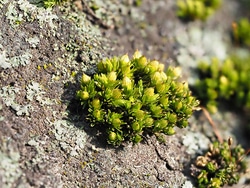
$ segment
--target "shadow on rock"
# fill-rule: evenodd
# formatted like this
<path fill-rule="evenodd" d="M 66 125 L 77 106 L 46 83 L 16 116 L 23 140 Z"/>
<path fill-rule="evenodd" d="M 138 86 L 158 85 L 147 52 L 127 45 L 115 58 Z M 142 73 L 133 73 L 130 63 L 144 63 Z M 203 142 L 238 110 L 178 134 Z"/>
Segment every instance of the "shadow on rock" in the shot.
<path fill-rule="evenodd" d="M 65 84 L 64 92 L 61 98 L 64 103 L 67 104 L 67 109 L 68 115 L 67 120 L 71 122 L 74 126 L 80 129 L 82 129 L 87 133 L 89 142 L 95 146 L 96 147 L 105 148 L 109 147 L 106 139 L 107 137 L 105 127 L 101 127 L 100 125 L 96 125 L 95 127 L 91 127 L 86 118 L 87 118 L 88 109 L 83 109 L 83 106 L 81 105 L 79 99 L 78 101 L 76 97 L 76 93 L 80 88 L 80 84 L 78 81 L 75 83 L 69 82 Z M 78 73 L 75 78 L 80 78 L 82 74 L 83 73 Z"/>

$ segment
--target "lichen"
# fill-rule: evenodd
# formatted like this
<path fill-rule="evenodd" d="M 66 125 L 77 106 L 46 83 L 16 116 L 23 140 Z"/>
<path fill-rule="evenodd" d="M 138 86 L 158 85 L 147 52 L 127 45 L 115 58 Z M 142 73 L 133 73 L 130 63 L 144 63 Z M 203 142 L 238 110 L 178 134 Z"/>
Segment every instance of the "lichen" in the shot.
<path fill-rule="evenodd" d="M 7 107 L 11 107 L 16 113 L 17 116 L 25 115 L 29 116 L 30 114 L 33 110 L 32 104 L 30 102 L 26 102 L 26 104 L 20 104 L 16 102 L 16 95 L 19 95 L 21 89 L 17 87 L 11 86 L 5 86 L 1 88 L 0 89 L 0 97 L 2 98 L 3 102 Z M 42 106 L 46 106 L 50 105 L 55 104 L 55 101 L 54 100 L 44 96 L 45 93 L 40 85 L 41 84 L 39 84 L 35 82 L 31 82 L 26 88 L 27 92 L 26 91 L 26 96 L 29 101 L 33 101 L 33 99 L 34 99 L 39 102 L 40 105 Z"/>
<path fill-rule="evenodd" d="M 15 5 L 10 3 L 8 7 L 8 9 L 5 15 L 6 17 L 9 21 L 11 26 L 18 26 L 23 20 L 23 15 L 18 13 L 18 12 Z"/>
<path fill-rule="evenodd" d="M 0 153 L 0 173 L 1 181 L 0 179 L 1 185 L 2 187 L 9 188 L 13 187 L 15 181 L 21 177 L 22 176 L 22 172 L 20 166 L 19 167 L 20 154 L 18 151 L 13 148 L 13 140 L 10 138 L 5 137 L 3 141 L 1 138 Z"/>
<path fill-rule="evenodd" d="M 5 5 L 7 3 L 8 3 L 9 0 L 1 0 L 0 3 L 0 8 L 4 7 L 2 6 Z"/>
<path fill-rule="evenodd" d="M 64 120 L 57 120 L 57 121 L 53 123 L 54 128 L 53 132 L 57 141 L 59 141 L 59 144 L 62 150 L 64 151 L 68 154 L 73 157 L 79 155 L 79 154 L 84 147 L 85 145 L 87 136 L 85 132 L 82 130 L 74 126 L 68 122 Z"/>
<path fill-rule="evenodd" d="M 26 41 L 27 42 L 31 45 L 31 48 L 36 48 L 40 41 L 39 37 L 38 36 L 34 36 L 34 37 L 27 38 Z"/>
<path fill-rule="evenodd" d="M 25 22 L 29 22 L 37 20 L 39 22 L 40 26 L 40 27 L 44 27 L 47 23 L 51 30 L 48 30 L 48 34 L 52 33 L 52 35 L 55 35 L 56 25 L 53 23 L 58 19 L 57 15 L 52 13 L 51 9 L 46 9 L 37 7 L 36 5 L 32 4 L 27 0 L 19 0 L 17 1 L 11 1 L 8 6 L 7 12 L 5 13 L 6 17 L 9 21 L 11 26 L 13 27 L 17 27 L 24 23 Z"/>
<path fill-rule="evenodd" d="M 33 101 L 34 98 L 37 102 L 38 101 L 41 106 L 46 106 L 50 105 L 55 104 L 55 100 L 49 98 L 44 96 L 46 93 L 43 88 L 39 83 L 35 82 L 31 82 L 28 86 L 27 84 L 26 91 L 27 89 L 26 97 L 29 101 Z"/>
<path fill-rule="evenodd" d="M 1 53 L 0 51 L 0 67 L 2 67 L 4 69 L 10 68 L 11 66 L 12 65 L 8 62 L 9 60 L 6 56 L 6 51 L 2 51 Z"/>
<path fill-rule="evenodd" d="M 11 66 L 12 67 L 17 67 L 21 65 L 24 66 L 30 63 L 30 59 L 32 58 L 32 54 L 31 56 L 30 52 L 26 51 L 28 52 L 25 52 L 24 54 L 17 56 L 15 56 L 9 59 L 9 63 Z"/>
<path fill-rule="evenodd" d="M 193 188 L 193 183 L 192 185 L 191 181 L 187 181 L 189 180 L 185 181 L 185 182 L 182 186 L 182 188 Z"/>
<path fill-rule="evenodd" d="M 191 155 L 197 154 L 201 154 L 204 150 L 208 149 L 208 145 L 210 142 L 208 138 L 203 135 L 203 134 L 198 132 L 194 133 L 193 132 L 189 132 L 183 136 L 183 145 L 187 147 L 187 148 L 186 152 Z"/>
<path fill-rule="evenodd" d="M 22 115 L 30 115 L 30 110 L 32 110 L 32 106 L 29 104 L 24 105 L 18 104 L 15 100 L 17 94 L 19 94 L 20 89 L 18 87 L 10 86 L 5 86 L 1 88 L 0 89 L 0 97 L 2 98 L 3 102 L 6 106 L 10 107 L 17 113 L 15 114 L 19 116 Z"/>
<path fill-rule="evenodd" d="M 201 61 L 206 61 L 213 57 L 216 57 L 221 60 L 225 60 L 228 54 L 227 49 L 226 41 L 228 40 L 228 37 L 223 36 L 220 31 L 212 31 L 209 29 L 203 29 L 205 30 L 200 29 L 195 26 L 189 25 L 186 31 L 177 30 L 175 35 L 176 43 L 176 50 L 173 52 L 176 56 L 177 63 L 184 69 L 185 76 L 187 77 L 189 84 L 194 84 L 195 80 L 198 76 L 196 72 L 192 70 L 197 67 L 198 63 Z M 210 42 L 213 41 L 213 43 Z"/>

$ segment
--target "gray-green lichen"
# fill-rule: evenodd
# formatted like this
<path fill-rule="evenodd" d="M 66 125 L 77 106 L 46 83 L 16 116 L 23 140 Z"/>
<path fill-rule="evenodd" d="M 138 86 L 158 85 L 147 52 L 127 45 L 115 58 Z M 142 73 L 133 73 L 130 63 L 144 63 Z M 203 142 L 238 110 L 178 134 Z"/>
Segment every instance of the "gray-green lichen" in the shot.
<path fill-rule="evenodd" d="M 182 188 L 193 188 L 193 186 L 192 182 L 187 180 L 187 182 L 186 180 L 182 186 Z"/>
<path fill-rule="evenodd" d="M 138 7 L 133 6 L 133 1 L 129 0 L 119 1 L 109 1 L 95 0 L 91 0 L 87 2 L 88 6 L 92 8 L 93 9 L 95 14 L 103 23 L 109 27 L 114 27 L 114 25 L 118 26 L 122 26 L 123 25 L 123 21 L 120 15 L 125 16 L 129 15 L 133 18 L 132 19 L 137 21 L 138 22 L 144 20 L 145 16 L 144 14 L 138 12 Z"/>
<path fill-rule="evenodd" d="M 68 4 L 60 9 L 65 13 L 59 20 L 63 23 L 58 23 L 59 19 L 58 15 L 54 14 L 52 9 L 45 9 L 35 5 L 38 1 L 19 0 L 17 1 L 7 1 L 10 3 L 1 2 L 1 5 L 6 7 L 6 13 L 3 12 L 12 27 L 11 32 L 20 36 L 16 42 L 17 46 L 13 47 L 3 39 L 6 37 L 6 30 L 3 30 L 0 34 L 0 68 L 7 69 L 16 68 L 20 66 L 20 65 L 24 67 L 30 64 L 32 59 L 36 58 L 32 54 L 41 47 L 41 41 L 48 41 L 47 37 L 51 37 L 55 36 L 60 38 L 64 43 L 59 42 L 53 44 L 53 51 L 64 51 L 65 53 L 50 62 L 46 61 L 41 66 L 45 65 L 47 63 L 52 63 L 53 67 L 53 72 L 50 83 L 59 82 L 67 83 L 69 81 L 74 81 L 73 73 L 75 74 L 79 71 L 86 71 L 91 64 L 95 64 L 96 59 L 100 59 L 101 53 L 100 49 L 105 47 L 101 43 L 100 31 L 91 25 L 87 19 L 85 14 L 79 11 L 79 15 L 71 11 L 72 7 Z M 4 103 L 14 109 L 20 115 L 29 114 L 29 108 L 33 108 L 30 106 L 25 106 L 17 105 L 15 101 L 15 94 L 19 94 L 19 89 L 16 87 L 6 86 L 1 87 L 1 95 L 4 99 Z M 49 105 L 53 103 L 49 98 L 42 97 L 47 92 L 41 89 L 44 87 L 38 82 L 31 81 L 26 87 L 28 101 L 32 101 L 33 97 L 37 101 L 42 105 Z M 39 25 L 39 29 L 43 32 L 36 35 L 24 30 L 17 31 L 19 27 L 30 23 Z M 58 30 L 58 26 L 63 27 L 63 24 L 67 24 L 68 29 L 73 32 L 68 35 L 64 35 L 65 33 L 56 31 Z M 75 60 L 78 55 L 82 62 L 80 64 Z M 3 71 L 1 76 L 5 77 L 5 73 Z M 23 39 L 22 41 L 22 36 L 30 36 Z M 71 24 L 66 23 L 70 19 Z M 13 51 L 14 47 L 19 50 Z M 21 47 L 21 43 L 25 46 L 26 47 Z M 63 16 L 65 21 L 61 20 Z"/>
<path fill-rule="evenodd" d="M 182 141 L 184 146 L 188 148 L 187 149 L 186 152 L 191 155 L 200 154 L 205 150 L 208 149 L 208 146 L 210 142 L 210 140 L 203 134 L 199 132 L 187 132 L 183 137 L 183 141 Z"/>
<path fill-rule="evenodd" d="M 3 69 L 10 68 L 10 62 L 9 64 L 8 60 L 6 56 L 6 52 L 4 51 L 3 50 L 0 54 L 0 67 L 5 68 Z"/>
<path fill-rule="evenodd" d="M 60 144 L 61 149 L 71 156 L 73 157 L 78 156 L 81 151 L 85 146 L 87 136 L 85 132 L 82 130 L 76 127 L 65 120 L 57 120 L 57 121 L 53 123 L 55 129 L 53 130 L 56 140 L 59 141 L 59 146 Z"/>
<path fill-rule="evenodd" d="M 1 140 L 0 151 L 0 183 L 1 187 L 8 188 L 14 187 L 13 186 L 15 181 L 17 181 L 17 179 L 21 177 L 22 173 L 21 169 L 19 165 L 20 156 L 19 152 L 15 149 L 13 147 L 13 142 L 12 138 L 8 137 L 6 137 Z"/>
<path fill-rule="evenodd" d="M 26 97 L 29 101 L 33 101 L 34 99 L 39 102 L 40 105 L 43 106 L 55 104 L 57 102 L 53 99 L 51 99 L 48 97 L 43 96 L 46 94 L 45 89 L 44 91 L 43 86 L 36 82 L 32 82 L 26 87 L 27 93 L 26 92 Z"/>
<path fill-rule="evenodd" d="M 35 150 L 35 155 L 31 158 L 29 162 L 26 162 L 26 163 L 27 168 L 31 170 L 35 168 L 33 167 L 38 167 L 39 169 L 43 169 L 43 171 L 47 173 L 45 173 L 41 175 L 41 173 L 39 179 L 35 180 L 38 182 L 35 184 L 39 184 L 40 186 L 49 187 L 54 187 L 56 184 L 56 187 L 61 188 L 63 187 L 63 183 L 61 179 L 60 171 L 61 161 L 57 161 L 56 158 L 49 156 L 49 153 L 53 152 L 53 150 L 57 149 L 58 146 L 53 142 L 47 142 L 48 137 L 49 136 L 46 135 L 42 136 L 37 136 L 33 137 L 25 144 L 31 147 Z M 50 163 L 48 167 L 47 162 L 49 159 Z"/>
<path fill-rule="evenodd" d="M 39 37 L 38 36 L 34 36 L 34 37 L 27 38 L 26 41 L 27 42 L 31 45 L 32 48 L 36 48 L 40 41 Z"/>
<path fill-rule="evenodd" d="M 32 22 L 34 23 L 37 22 L 39 23 L 39 27 L 41 28 L 50 27 L 46 31 L 48 36 L 57 34 L 56 33 L 57 26 L 53 23 L 58 20 L 57 14 L 53 14 L 51 10 L 40 8 L 32 4 L 30 4 L 28 0 L 24 0 L 12 1 L 10 0 L 8 4 L 2 4 L 2 6 L 7 6 L 6 11 L 4 14 L 9 22 L 10 26 L 12 26 L 13 30 L 17 29 L 23 25 Z M 30 63 L 30 59 L 34 56 L 31 55 L 32 51 L 29 49 L 24 51 L 20 51 L 18 55 L 13 56 L 12 54 L 17 52 L 13 52 L 13 47 L 9 49 L 9 44 L 3 39 L 6 37 L 4 31 L 6 31 L 4 28 L 0 36 L 0 67 L 5 69 L 13 67 L 17 67 L 20 65 L 24 66 Z M 22 31 L 20 34 L 20 38 L 14 39 L 21 43 L 23 35 L 31 37 L 25 39 L 26 43 L 30 44 L 31 47 L 34 48 L 36 47 L 43 35 L 38 36 L 30 36 L 30 34 L 26 33 Z"/>
<path fill-rule="evenodd" d="M 223 60 L 228 56 L 227 42 L 229 37 L 225 37 L 221 31 L 213 31 L 209 29 L 201 29 L 196 26 L 192 25 L 188 25 L 187 29 L 180 29 L 175 32 L 175 39 L 177 43 L 175 53 L 177 62 L 184 70 L 187 75 L 190 85 L 196 80 L 193 78 L 197 77 L 191 70 L 192 68 L 196 68 L 199 61 L 207 61 L 212 57 L 216 57 L 221 60 Z"/>
<path fill-rule="evenodd" d="M 64 13 L 60 19 L 58 15 L 54 14 L 52 9 L 45 9 L 36 5 L 37 2 L 32 2 L 35 4 L 31 4 L 28 0 L 20 0 L 16 1 L 11 1 L 7 5 L 7 9 L 5 15 L 8 20 L 10 24 L 14 29 L 18 29 L 20 26 L 25 25 L 29 23 L 38 23 L 39 27 L 42 32 L 37 35 L 33 35 L 30 33 L 22 33 L 23 31 L 20 34 L 30 37 L 25 37 L 25 45 L 29 45 L 31 49 L 38 48 L 41 40 L 47 40 L 47 37 L 55 36 L 63 41 L 68 37 L 70 41 L 63 45 L 59 43 L 55 43 L 53 49 L 56 51 L 60 50 L 64 50 L 69 51 L 64 56 L 60 57 L 66 60 L 72 61 L 68 64 L 72 67 L 66 67 L 69 69 L 79 69 L 73 65 L 79 63 L 75 62 L 74 64 L 74 59 L 78 56 L 82 57 L 83 62 L 93 63 L 96 59 L 100 59 L 101 53 L 95 50 L 97 48 L 104 48 L 104 45 L 100 44 L 100 41 L 103 41 L 100 31 L 90 23 L 86 17 L 86 14 L 78 10 L 68 2 L 65 6 L 60 8 Z M 5 69 L 13 67 L 20 65 L 27 65 L 32 57 L 32 50 L 28 50 L 23 52 L 21 50 L 17 56 L 13 56 L 11 50 L 8 46 L 9 44 L 4 43 L 4 40 L 1 40 L 0 47 L 0 67 Z M 61 28 L 65 22 L 60 23 L 62 18 L 71 22 L 70 29 L 75 31 L 78 33 L 66 34 L 61 32 Z M 0 38 L 4 39 L 5 35 L 2 35 Z M 67 24 L 65 27 L 70 27 Z M 72 9 L 76 9 L 73 12 Z M 57 30 L 60 29 L 60 32 Z"/>
<path fill-rule="evenodd" d="M 56 29 L 54 22 L 58 19 L 57 15 L 52 13 L 51 9 L 38 8 L 36 5 L 32 4 L 27 0 L 19 0 L 17 1 L 11 1 L 8 6 L 7 11 L 5 14 L 6 17 L 9 21 L 11 26 L 16 27 L 20 26 L 23 22 L 29 22 L 37 20 L 40 24 L 40 27 L 44 27 L 42 26 L 47 25 L 52 29 L 47 31 L 52 31 L 53 34 L 55 34 L 54 29 Z"/>
<path fill-rule="evenodd" d="M 176 39 L 180 47 L 179 49 L 180 53 L 177 57 L 178 62 L 184 64 L 183 60 L 187 61 L 187 57 L 189 64 L 193 67 L 197 66 L 196 65 L 197 60 L 206 60 L 206 59 L 214 56 L 222 60 L 226 58 L 227 54 L 227 51 L 225 41 L 223 41 L 223 36 L 221 32 L 217 31 L 206 30 L 202 30 L 198 28 L 195 26 L 189 26 L 189 28 L 184 32 L 178 32 L 178 34 L 176 34 Z M 210 42 L 213 41 L 212 43 Z"/>
<path fill-rule="evenodd" d="M 29 116 L 30 114 L 34 109 L 33 109 L 31 101 L 35 100 L 36 101 L 42 106 L 46 106 L 51 105 L 56 103 L 55 99 L 51 99 L 48 97 L 44 96 L 46 93 L 40 84 L 36 82 L 31 82 L 26 88 L 26 98 L 31 102 L 26 102 L 26 104 L 19 104 L 16 100 L 17 95 L 19 95 L 22 89 L 16 86 L 5 86 L 1 88 L 0 89 L 0 97 L 2 98 L 3 102 L 7 107 L 11 107 L 16 113 L 16 115 L 20 116 L 21 115 L 25 115 Z"/>
<path fill-rule="evenodd" d="M 32 56 L 29 52 L 25 52 L 24 54 L 17 56 L 16 56 L 9 58 L 8 57 L 6 53 L 6 51 L 2 51 L 2 53 L 0 50 L 0 67 L 1 67 L 5 69 L 13 67 L 17 67 L 21 65 L 24 66 L 30 63 L 30 59 Z M 0 48 L 1 50 L 1 45 Z"/>
<path fill-rule="evenodd" d="M 9 21 L 12 26 L 16 26 L 20 24 L 23 20 L 23 14 L 19 14 L 14 4 L 9 4 L 7 11 L 5 15 L 6 17 Z"/>
<path fill-rule="evenodd" d="M 21 115 L 29 115 L 32 108 L 33 107 L 29 104 L 24 105 L 20 104 L 15 100 L 17 95 L 20 93 L 20 88 L 12 86 L 5 86 L 1 88 L 0 89 L 0 97 L 2 98 L 3 102 L 7 107 L 11 107 L 16 113 L 16 115 L 20 116 Z"/>
<path fill-rule="evenodd" d="M 0 8 L 2 8 L 4 4 L 8 3 L 9 0 L 1 0 L 0 3 Z"/>

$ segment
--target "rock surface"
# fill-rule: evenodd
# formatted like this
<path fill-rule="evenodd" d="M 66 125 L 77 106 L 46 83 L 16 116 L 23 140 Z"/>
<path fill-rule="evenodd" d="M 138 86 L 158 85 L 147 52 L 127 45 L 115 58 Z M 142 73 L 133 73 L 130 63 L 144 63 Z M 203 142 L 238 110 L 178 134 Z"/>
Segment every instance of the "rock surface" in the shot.
<path fill-rule="evenodd" d="M 88 2 L 79 0 L 65 3 L 52 9 L 45 9 L 41 7 L 37 0 L 1 0 L 0 5 L 0 127 L 0 184 L 3 188 L 14 187 L 121 187 L 195 187 L 195 183 L 190 173 L 191 164 L 195 157 L 201 154 L 215 138 L 213 131 L 208 121 L 201 112 L 197 112 L 190 120 L 190 126 L 184 130 L 177 129 L 175 136 L 165 136 L 166 142 L 161 143 L 153 136 L 136 146 L 126 142 L 122 147 L 116 148 L 107 145 L 105 139 L 99 131 L 88 126 L 84 119 L 84 115 L 75 97 L 76 91 L 79 87 L 79 79 L 83 72 L 93 73 L 97 62 L 103 58 L 115 55 L 132 54 L 136 49 L 140 50 L 147 58 L 159 60 L 167 65 L 181 65 L 184 69 L 184 79 L 196 78 L 191 74 L 190 69 L 198 58 L 207 58 L 220 53 L 222 59 L 230 50 L 230 29 L 232 21 L 236 20 L 243 15 L 249 14 L 249 7 L 245 6 L 249 1 L 241 1 L 227 0 L 219 10 L 204 23 L 199 21 L 188 23 L 182 22 L 176 15 L 176 6 L 174 0 L 143 0 L 141 6 L 134 6 L 133 1 L 127 0 L 122 3 L 110 0 L 103 2 L 98 0 Z M 227 109 L 223 109 L 217 114 L 212 117 L 225 140 L 230 136 L 237 142 L 247 148 L 250 144 L 240 126 L 244 124 L 244 117 Z M 244 176 L 236 187 L 249 186 L 245 183 L 250 179 L 249 174 Z M 95 2 L 99 9 L 94 12 L 89 8 Z M 212 38 L 216 41 L 216 46 L 210 47 L 214 41 L 206 42 Z M 204 37 L 199 37 L 196 31 Z"/>

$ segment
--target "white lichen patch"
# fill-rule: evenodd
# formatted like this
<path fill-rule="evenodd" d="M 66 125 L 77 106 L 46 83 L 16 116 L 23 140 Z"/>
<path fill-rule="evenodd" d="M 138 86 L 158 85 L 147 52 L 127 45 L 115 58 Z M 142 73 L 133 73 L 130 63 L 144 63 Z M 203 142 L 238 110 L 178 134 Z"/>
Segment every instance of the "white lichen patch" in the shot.
<path fill-rule="evenodd" d="M 122 24 L 122 22 L 121 15 L 128 16 L 128 15 L 134 20 L 137 22 L 144 20 L 146 15 L 142 12 L 138 12 L 138 7 L 134 6 L 133 5 L 133 1 L 129 0 L 130 1 L 112 1 L 92 0 L 87 2 L 89 6 L 93 8 L 94 10 L 95 15 L 99 18 L 106 24 L 109 26 Z M 154 9 L 155 9 L 155 6 L 149 8 Z M 157 2 L 155 2 L 155 4 L 160 4 Z"/>
<path fill-rule="evenodd" d="M 30 63 L 30 58 L 31 60 L 32 56 L 29 52 L 25 52 L 24 54 L 17 56 L 11 57 L 13 58 L 8 58 L 8 56 L 6 52 L 7 51 L 0 51 L 0 67 L 5 68 L 3 69 L 7 69 L 13 67 L 17 67 L 21 65 L 24 66 Z"/>
<path fill-rule="evenodd" d="M 187 64 L 192 67 L 196 66 L 198 59 L 199 61 L 203 60 L 207 60 L 212 57 L 216 57 L 221 60 L 224 60 L 227 56 L 227 47 L 224 40 L 223 39 L 223 35 L 220 31 L 202 30 L 196 27 L 192 27 L 187 30 L 188 31 L 179 32 L 176 35 L 176 39 L 180 46 L 178 51 L 177 60 L 181 65 Z M 190 63 L 187 63 L 187 59 L 188 61 Z"/>
<path fill-rule="evenodd" d="M 68 154 L 71 156 L 77 156 L 85 146 L 87 136 L 85 132 L 82 130 L 76 127 L 69 122 L 65 120 L 57 120 L 57 121 L 53 123 L 54 127 L 55 127 L 54 131 L 53 131 L 56 138 L 59 142 L 60 147 Z"/>
<path fill-rule="evenodd" d="M 57 27 L 54 23 L 58 18 L 58 16 L 54 14 L 50 11 L 47 10 L 47 9 L 43 9 L 45 10 L 40 11 L 36 18 L 38 19 L 41 29 L 45 24 L 49 24 L 47 25 L 52 29 L 47 31 L 49 31 L 48 36 L 50 36 L 50 32 L 52 32 L 52 35 L 55 36 Z"/>
<path fill-rule="evenodd" d="M 27 38 L 26 41 L 27 42 L 31 45 L 32 48 L 38 47 L 36 46 L 38 45 L 40 41 L 39 37 L 35 36 L 33 37 Z"/>
<path fill-rule="evenodd" d="M 55 104 L 55 100 L 49 98 L 44 96 L 46 93 L 43 88 L 43 86 L 36 82 L 31 82 L 26 88 L 27 94 L 26 92 L 26 97 L 29 101 L 33 101 L 34 100 L 38 101 L 41 106 L 50 105 Z"/>
<path fill-rule="evenodd" d="M 208 148 L 210 141 L 208 138 L 201 133 L 199 132 L 188 132 L 182 137 L 183 139 L 182 144 L 187 147 L 186 152 L 191 155 L 198 154 L 202 154 L 203 151 L 208 149 Z"/>
<path fill-rule="evenodd" d="M 27 92 L 26 98 L 31 101 L 33 101 L 34 97 L 36 97 L 40 95 L 42 95 L 46 92 L 43 92 L 41 87 L 39 83 L 35 82 L 31 82 L 26 88 Z"/>
<path fill-rule="evenodd" d="M 46 141 L 50 138 L 46 135 L 42 135 L 44 136 L 36 136 L 30 139 L 27 143 L 27 145 L 31 146 L 36 152 L 35 156 L 32 157 L 29 162 L 26 163 L 27 167 L 27 168 L 31 169 L 35 166 L 40 169 L 43 169 L 44 174 L 40 174 L 39 178 L 35 180 L 41 183 L 40 184 L 45 187 L 52 187 L 50 181 L 52 181 L 54 185 L 55 183 L 57 188 L 61 188 L 64 186 L 63 185 L 60 174 L 60 169 L 61 161 L 56 159 L 55 156 L 51 157 L 50 152 L 52 152 L 56 148 L 55 143 Z M 49 169 L 47 166 L 49 163 Z"/>
<path fill-rule="evenodd" d="M 10 107 L 17 113 L 15 114 L 19 116 L 22 115 L 30 115 L 30 111 L 32 110 L 32 106 L 30 104 L 24 105 L 19 104 L 15 101 L 16 95 L 18 95 L 20 93 L 20 89 L 16 87 L 10 86 L 5 86 L 1 88 L 0 89 L 0 97 L 2 98 L 3 102 L 6 106 Z"/>
<path fill-rule="evenodd" d="M 33 165 L 36 165 L 43 162 L 43 159 L 46 158 L 45 154 L 46 152 L 44 151 L 44 147 L 46 143 L 45 141 L 39 140 L 39 138 L 35 137 L 33 138 L 30 140 L 29 140 L 27 144 L 30 146 L 36 147 L 35 148 L 37 152 L 36 157 L 32 158 L 32 161 L 31 161 Z"/>
<path fill-rule="evenodd" d="M 193 183 L 192 185 L 191 181 L 185 181 L 185 182 L 182 187 L 183 188 L 193 188 Z"/>
<path fill-rule="evenodd" d="M 12 86 L 5 86 L 1 88 L 0 89 L 0 97 L 2 98 L 3 102 L 7 107 L 11 107 L 16 113 L 16 115 L 20 116 L 21 115 L 25 115 L 29 116 L 31 111 L 33 111 L 33 108 L 31 104 L 30 103 L 24 104 L 26 105 L 18 104 L 16 101 L 16 95 L 19 95 L 20 93 L 20 88 Z M 31 82 L 26 88 L 26 99 L 27 97 L 28 101 L 32 101 L 34 100 L 38 102 L 42 106 L 46 106 L 56 104 L 55 99 L 51 99 L 48 97 L 43 96 L 46 94 L 46 93 L 43 88 L 39 83 L 35 82 Z"/>
<path fill-rule="evenodd" d="M 0 8 L 2 8 L 4 4 L 8 3 L 9 0 L 1 0 L 0 3 Z"/>
<path fill-rule="evenodd" d="M 21 65 L 24 66 L 30 63 L 30 58 L 32 58 L 32 56 L 29 52 L 25 52 L 25 53 L 19 56 L 15 56 L 11 58 L 10 57 L 9 63 L 10 63 L 12 67 L 17 67 Z"/>
<path fill-rule="evenodd" d="M 185 73 L 184 76 L 187 77 L 188 81 L 191 85 L 194 84 L 195 80 L 197 79 L 197 75 L 191 70 L 197 67 L 198 63 L 202 61 L 209 61 L 211 58 L 216 57 L 220 60 L 224 60 L 227 56 L 227 44 L 228 38 L 226 38 L 220 30 L 214 31 L 207 29 L 200 29 L 195 26 L 191 25 L 186 30 L 182 29 L 177 30 L 175 35 L 175 39 L 177 43 L 175 53 L 178 64 L 182 67 Z"/>
<path fill-rule="evenodd" d="M 41 28 L 42 28 L 46 25 L 48 25 L 51 29 L 52 30 L 48 30 L 48 34 L 53 33 L 51 34 L 55 35 L 56 26 L 54 23 L 58 18 L 57 14 L 53 14 L 51 9 L 47 9 L 40 7 L 36 6 L 35 4 L 31 4 L 28 0 L 20 0 L 16 1 L 9 2 L 8 9 L 5 15 L 6 17 L 9 21 L 11 26 L 15 27 L 20 25 L 23 22 L 29 22 L 37 20 L 39 23 Z"/>
<path fill-rule="evenodd" d="M 8 5 L 8 9 L 5 15 L 8 20 L 9 20 L 10 24 L 10 25 L 15 26 L 19 25 L 23 20 L 23 14 L 19 14 L 17 10 L 15 5 L 11 3 Z"/>
<path fill-rule="evenodd" d="M 19 164 L 20 154 L 16 151 L 10 146 L 12 145 L 8 144 L 10 138 L 4 138 L 6 139 L 1 142 L 0 151 L 0 175 L 1 179 L 0 181 L 1 185 L 0 186 L 5 188 L 9 188 L 13 187 L 13 183 L 22 175 L 22 172 L 19 166 Z"/>
<path fill-rule="evenodd" d="M 6 51 L 2 51 L 2 53 L 0 50 L 0 67 L 5 69 L 10 68 L 11 68 L 11 63 L 10 65 L 9 60 L 6 55 Z"/>

